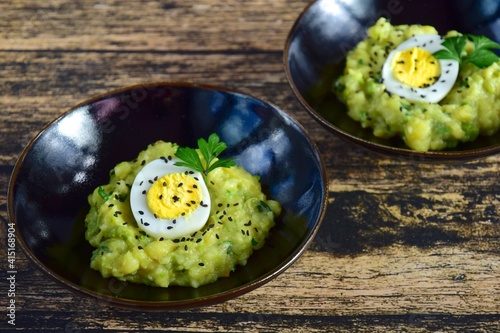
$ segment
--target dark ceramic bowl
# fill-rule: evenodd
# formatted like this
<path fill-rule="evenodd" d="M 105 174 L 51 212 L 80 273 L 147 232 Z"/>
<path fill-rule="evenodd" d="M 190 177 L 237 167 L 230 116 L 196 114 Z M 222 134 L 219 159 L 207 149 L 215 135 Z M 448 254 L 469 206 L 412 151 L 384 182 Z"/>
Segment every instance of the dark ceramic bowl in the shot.
<path fill-rule="evenodd" d="M 480 35 L 485 35 L 494 40 L 500 41 L 500 4 L 494 1 L 448 0 L 387 0 L 383 1 L 371 0 L 320 0 L 311 3 L 298 18 L 291 30 L 285 44 L 284 60 L 287 78 L 296 97 L 312 117 L 332 133 L 348 141 L 370 150 L 389 155 L 418 160 L 434 160 L 441 161 L 464 160 L 487 156 L 500 152 L 500 133 L 490 137 L 482 137 L 470 143 L 463 144 L 452 150 L 433 152 L 416 152 L 406 147 L 401 139 L 383 139 L 374 137 L 370 129 L 364 129 L 356 122 L 347 116 L 345 106 L 339 102 L 332 92 L 332 83 L 343 71 L 347 51 L 355 47 L 357 43 L 366 37 L 366 30 L 382 16 L 390 19 L 392 24 L 427 24 L 435 26 L 441 34 L 451 30 Z"/>
<path fill-rule="evenodd" d="M 11 223 L 15 223 L 17 240 L 29 258 L 44 272 L 56 281 L 72 290 L 94 297 L 109 304 L 140 309 L 176 309 L 206 305 L 223 301 L 250 291 L 268 282 L 283 272 L 301 255 L 313 238 L 323 217 L 326 205 L 327 189 L 324 166 L 315 145 L 301 127 L 288 115 L 274 106 L 252 97 L 226 89 L 190 84 L 166 84 L 160 83 L 130 87 L 108 93 L 80 104 L 45 127 L 27 146 L 16 165 L 11 178 L 8 191 L 8 212 Z M 159 288 L 102 278 L 100 273 L 89 268 L 92 249 L 84 237 L 84 218 L 89 209 L 87 197 L 96 187 L 109 181 L 109 171 L 119 162 L 132 159 L 149 144 L 160 139 L 194 147 L 198 138 L 206 138 L 215 131 L 228 146 L 224 154 L 233 157 L 250 172 L 260 176 L 264 191 L 272 198 L 281 202 L 284 209 L 265 246 L 253 254 L 245 267 L 239 267 L 228 277 L 198 288 L 179 287 Z"/>

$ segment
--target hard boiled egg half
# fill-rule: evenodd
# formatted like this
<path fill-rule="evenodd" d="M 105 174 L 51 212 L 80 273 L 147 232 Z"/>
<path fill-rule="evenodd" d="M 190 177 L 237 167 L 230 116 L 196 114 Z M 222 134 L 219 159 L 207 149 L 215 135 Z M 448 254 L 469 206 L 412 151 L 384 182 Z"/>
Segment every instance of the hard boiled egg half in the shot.
<path fill-rule="evenodd" d="M 446 60 L 438 59 L 432 54 L 444 48 L 441 44 L 444 39 L 438 35 L 417 35 L 403 42 L 390 52 L 382 68 L 382 76 L 386 89 L 390 92 L 398 95 L 412 101 L 419 101 L 432 103 L 436 103 L 443 99 L 452 88 L 457 78 L 459 69 L 459 64 L 456 60 L 444 59 Z"/>
<path fill-rule="evenodd" d="M 155 160 L 145 165 L 137 175 L 132 185 L 130 195 L 130 203 L 132 212 L 140 229 L 151 237 L 173 239 L 189 235 L 203 227 L 208 219 L 210 211 L 210 195 L 201 173 L 194 171 L 189 168 L 175 165 L 176 159 L 170 157 Z"/>

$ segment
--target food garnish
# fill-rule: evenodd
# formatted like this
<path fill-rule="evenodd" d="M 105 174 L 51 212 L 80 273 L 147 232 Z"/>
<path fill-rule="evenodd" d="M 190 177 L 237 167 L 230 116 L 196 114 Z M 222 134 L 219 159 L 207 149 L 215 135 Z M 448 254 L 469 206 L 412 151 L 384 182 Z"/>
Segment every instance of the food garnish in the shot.
<path fill-rule="evenodd" d="M 451 59 L 456 61 L 461 65 L 469 63 L 473 64 L 479 68 L 485 68 L 500 60 L 499 56 L 494 53 L 491 49 L 500 49 L 500 44 L 497 43 L 484 36 L 478 36 L 470 34 L 469 34 L 445 38 L 442 44 L 445 48 L 434 53 L 434 56 L 439 59 Z M 474 46 L 474 50 L 469 54 L 463 57 L 462 56 L 463 51 L 467 43 L 467 40 L 471 41 Z"/>
<path fill-rule="evenodd" d="M 198 139 L 198 148 L 204 159 L 205 163 L 202 162 L 196 149 L 185 147 L 179 147 L 175 155 L 175 156 L 182 161 L 175 162 L 175 165 L 188 167 L 205 175 L 205 176 L 214 169 L 221 167 L 226 168 L 237 165 L 231 158 L 218 159 L 219 154 L 227 148 L 226 143 L 220 141 L 219 137 L 216 133 L 212 133 L 208 138 L 208 142 L 202 138 Z"/>

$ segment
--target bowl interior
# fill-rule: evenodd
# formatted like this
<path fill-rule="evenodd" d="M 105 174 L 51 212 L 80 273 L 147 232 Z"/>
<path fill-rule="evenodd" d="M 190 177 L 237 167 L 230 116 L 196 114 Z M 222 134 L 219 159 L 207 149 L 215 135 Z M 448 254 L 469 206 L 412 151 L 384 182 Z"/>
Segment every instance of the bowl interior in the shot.
<path fill-rule="evenodd" d="M 158 308 L 196 306 L 224 300 L 250 290 L 268 281 L 283 271 L 300 255 L 315 233 L 323 215 L 326 199 L 326 185 L 324 168 L 316 148 L 300 126 L 283 112 L 268 103 L 231 91 L 187 84 L 155 84 L 128 88 L 94 99 L 71 110 L 46 127 L 26 148 L 14 170 L 9 189 L 9 218 L 16 223 L 18 239 L 29 257 L 53 278 L 71 288 L 119 305 Z M 282 203 L 283 211 L 264 248 L 255 252 L 246 266 L 240 267 L 228 277 L 198 288 L 177 287 L 157 288 L 102 278 L 99 273 L 89 268 L 92 249 L 84 237 L 84 219 L 88 209 L 87 197 L 96 187 L 109 181 L 109 172 L 118 162 L 134 159 L 140 151 L 159 139 L 193 147 L 200 136 L 206 138 L 214 131 L 229 145 L 224 154 L 233 157 L 250 172 L 260 176 L 265 193 Z"/>
<path fill-rule="evenodd" d="M 420 156 L 424 158 L 453 159 L 470 158 L 489 154 L 500 151 L 500 133 L 490 137 L 481 137 L 472 142 L 464 144 L 453 150 L 422 153 L 409 150 L 400 139 L 384 139 L 375 137 L 370 129 L 364 129 L 347 115 L 346 107 L 340 103 L 332 91 L 332 84 L 335 78 L 343 73 L 347 52 L 355 47 L 357 43 L 366 37 L 366 30 L 381 17 L 387 17 L 393 25 L 404 24 L 414 24 L 433 25 L 441 34 L 451 30 L 487 36 L 493 40 L 500 41 L 500 3 L 490 1 L 450 0 L 435 1 L 431 0 L 414 1 L 410 0 L 393 1 L 369 0 L 318 0 L 308 6 L 295 23 L 286 41 L 284 58 L 287 77 L 294 92 L 303 106 L 317 121 L 331 132 L 359 145 L 384 153 Z"/>

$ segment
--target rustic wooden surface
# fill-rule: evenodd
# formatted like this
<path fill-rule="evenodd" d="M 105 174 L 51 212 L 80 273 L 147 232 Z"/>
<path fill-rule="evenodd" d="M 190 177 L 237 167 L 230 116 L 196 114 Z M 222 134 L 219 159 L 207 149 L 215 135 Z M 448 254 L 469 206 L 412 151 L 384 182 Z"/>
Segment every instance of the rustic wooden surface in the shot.
<path fill-rule="evenodd" d="M 387 158 L 369 153 L 331 136 L 302 110 L 286 82 L 282 58 L 285 39 L 294 21 L 307 4 L 306 0 L 188 1 L 174 0 L 150 1 L 84 0 L 12 0 L 0 2 L 0 151 L 0 219 L 7 223 L 6 190 L 11 171 L 22 149 L 42 126 L 80 101 L 114 88 L 151 81 L 185 81 L 227 86 L 273 102 L 303 124 L 322 152 L 329 177 L 329 204 L 323 224 L 313 244 L 293 266 L 271 283 L 233 300 L 204 308 L 164 313 L 152 313 L 115 308 L 81 297 L 61 288 L 43 274 L 17 248 L 16 327 L 8 326 L 6 312 L 6 223 L 1 223 L 1 302 L 0 330 L 7 331 L 97 332 L 106 329 L 120 332 L 167 330 L 175 331 L 294 332 L 391 332 L 491 332 L 500 331 L 500 223 L 499 156 L 453 165 L 429 164 Z"/>

